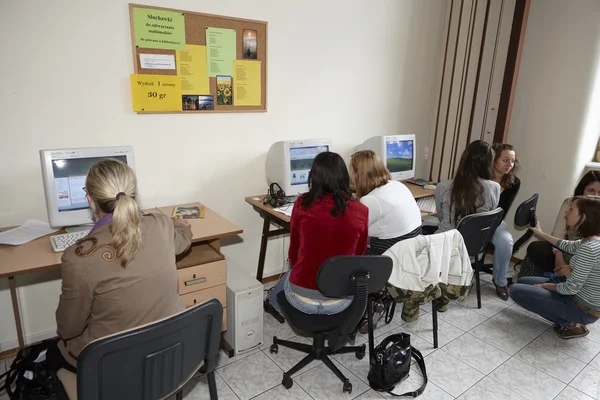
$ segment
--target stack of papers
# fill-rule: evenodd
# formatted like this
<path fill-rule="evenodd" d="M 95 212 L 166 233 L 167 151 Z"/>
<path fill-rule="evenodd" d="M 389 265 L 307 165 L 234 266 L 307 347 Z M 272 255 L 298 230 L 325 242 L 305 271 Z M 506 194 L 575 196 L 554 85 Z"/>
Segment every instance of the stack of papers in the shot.
<path fill-rule="evenodd" d="M 4 232 L 0 232 L 0 244 L 11 245 L 20 245 L 31 241 L 38 238 L 55 232 L 58 230 L 51 227 L 48 222 L 31 219 L 18 227 Z"/>

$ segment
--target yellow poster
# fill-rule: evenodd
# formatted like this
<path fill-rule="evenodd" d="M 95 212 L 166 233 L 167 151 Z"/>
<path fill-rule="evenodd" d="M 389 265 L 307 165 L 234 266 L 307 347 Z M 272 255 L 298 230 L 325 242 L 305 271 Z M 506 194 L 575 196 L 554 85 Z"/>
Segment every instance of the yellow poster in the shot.
<path fill-rule="evenodd" d="M 187 44 L 186 50 L 177 50 L 176 55 L 177 73 L 181 79 L 181 90 L 183 95 L 205 95 L 210 94 L 209 81 L 207 67 L 206 46 L 192 45 Z"/>
<path fill-rule="evenodd" d="M 233 62 L 234 106 L 261 106 L 261 61 L 237 60 Z"/>
<path fill-rule="evenodd" d="M 136 74 L 131 74 L 130 78 L 132 93 L 132 100 L 133 110 L 137 112 L 162 111 L 182 111 L 182 100 L 181 81 L 179 76 L 152 75 Z"/>

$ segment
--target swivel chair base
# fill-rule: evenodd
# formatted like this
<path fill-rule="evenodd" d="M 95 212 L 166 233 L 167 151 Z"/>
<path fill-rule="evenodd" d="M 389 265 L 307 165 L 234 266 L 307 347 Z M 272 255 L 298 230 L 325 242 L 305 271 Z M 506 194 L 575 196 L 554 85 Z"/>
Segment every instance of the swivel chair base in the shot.
<path fill-rule="evenodd" d="M 329 357 L 329 355 L 355 353 L 357 359 L 362 359 L 366 353 L 366 345 L 356 346 L 346 346 L 335 350 L 330 347 L 325 347 L 325 334 L 315 332 L 312 345 L 284 340 L 273 337 L 273 343 L 270 347 L 270 352 L 277 355 L 279 345 L 299 351 L 307 353 L 305 357 L 288 371 L 283 374 L 282 384 L 286 389 L 290 389 L 293 385 L 292 375 L 299 371 L 314 360 L 321 360 L 343 383 L 343 392 L 352 393 L 352 384 L 335 365 Z"/>

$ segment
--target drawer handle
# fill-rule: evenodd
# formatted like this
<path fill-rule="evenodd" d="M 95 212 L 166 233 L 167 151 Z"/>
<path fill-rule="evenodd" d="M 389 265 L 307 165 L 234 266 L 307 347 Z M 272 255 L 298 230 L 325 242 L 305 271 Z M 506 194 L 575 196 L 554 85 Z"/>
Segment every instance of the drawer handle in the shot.
<path fill-rule="evenodd" d="M 185 286 L 189 286 L 197 284 L 204 283 L 206 282 L 206 278 L 204 277 L 202 277 L 200 278 L 188 281 L 185 281 Z"/>

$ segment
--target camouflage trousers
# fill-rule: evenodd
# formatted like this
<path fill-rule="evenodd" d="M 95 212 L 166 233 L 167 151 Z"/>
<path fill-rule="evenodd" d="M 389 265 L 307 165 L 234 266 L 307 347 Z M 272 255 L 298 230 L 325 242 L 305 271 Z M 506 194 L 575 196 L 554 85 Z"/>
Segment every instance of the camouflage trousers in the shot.
<path fill-rule="evenodd" d="M 435 286 L 432 284 L 426 287 L 424 291 L 416 291 L 398 288 L 392 285 L 388 284 L 387 289 L 397 303 L 403 303 L 403 309 L 401 315 L 402 320 L 406 322 L 413 322 L 419 318 L 419 306 L 432 301 L 432 307 L 435 306 L 437 311 L 442 312 L 447 311 L 450 301 L 463 301 L 467 296 L 470 288 L 469 286 L 449 285 L 441 283 Z"/>

